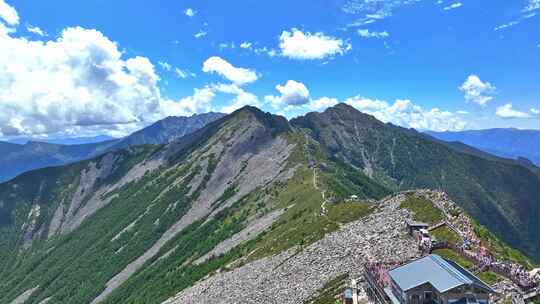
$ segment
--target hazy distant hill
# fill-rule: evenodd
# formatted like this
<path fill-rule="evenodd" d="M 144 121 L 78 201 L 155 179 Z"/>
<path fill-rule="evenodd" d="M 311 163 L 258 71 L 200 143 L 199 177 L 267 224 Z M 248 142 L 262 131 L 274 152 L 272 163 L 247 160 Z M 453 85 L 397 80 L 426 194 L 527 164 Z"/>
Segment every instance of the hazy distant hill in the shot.
<path fill-rule="evenodd" d="M 540 165 L 540 130 L 522 130 L 510 128 L 508 129 L 498 129 L 476 130 L 456 132 L 425 132 L 436 138 L 449 142 L 458 141 L 495 155 L 508 158 L 516 159 L 520 157 L 527 158 L 537 165 Z"/>
<path fill-rule="evenodd" d="M 157 122 L 120 140 L 114 147 L 122 147 L 146 144 L 165 144 L 191 133 L 218 119 L 223 117 L 226 114 L 209 112 L 188 117 L 168 117 Z"/>
<path fill-rule="evenodd" d="M 86 144 L 97 143 L 117 139 L 111 136 L 101 135 L 98 136 L 90 137 L 78 137 L 60 138 L 42 139 L 38 139 L 30 137 L 20 137 L 7 140 L 7 142 L 15 144 L 23 145 L 29 142 L 42 142 L 51 144 L 66 145 L 81 145 Z"/>
<path fill-rule="evenodd" d="M 61 165 L 94 157 L 107 151 L 111 151 L 136 145 L 151 144 L 163 144 L 193 132 L 198 129 L 215 120 L 221 118 L 225 114 L 215 113 L 207 113 L 188 117 L 168 117 L 151 125 L 124 138 L 103 141 L 95 143 L 77 144 L 68 145 L 31 141 L 24 144 L 17 144 L 4 142 L 0 142 L 0 182 L 8 180 L 24 172 L 45 167 Z"/>

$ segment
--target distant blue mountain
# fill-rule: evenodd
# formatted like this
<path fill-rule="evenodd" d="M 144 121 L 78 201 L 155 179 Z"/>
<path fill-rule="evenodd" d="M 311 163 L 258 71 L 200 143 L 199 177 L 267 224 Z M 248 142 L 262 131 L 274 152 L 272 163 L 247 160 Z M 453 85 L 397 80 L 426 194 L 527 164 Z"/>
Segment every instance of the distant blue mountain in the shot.
<path fill-rule="evenodd" d="M 41 138 L 21 137 L 12 139 L 8 139 L 7 142 L 22 145 L 26 144 L 29 142 L 40 142 L 52 144 L 63 145 L 80 145 L 87 144 L 96 143 L 113 140 L 116 138 L 104 135 L 99 135 L 101 136 L 89 137 L 62 138 L 47 139 Z"/>
<path fill-rule="evenodd" d="M 540 166 L 540 130 L 522 130 L 510 128 L 507 129 L 501 128 L 499 129 L 475 130 L 455 132 L 425 132 L 429 135 L 441 140 L 449 142 L 460 142 L 491 154 L 502 157 L 514 159 L 525 158 L 531 161 L 538 166 Z"/>
<path fill-rule="evenodd" d="M 117 139 L 106 137 L 64 139 L 47 141 L 37 141 L 26 138 L 22 138 L 14 142 L 0 142 L 0 183 L 8 180 L 24 172 L 51 166 L 58 166 L 94 157 L 109 151 L 113 151 L 139 145 L 154 144 L 165 144 L 192 133 L 208 124 L 225 116 L 225 114 L 217 113 L 206 113 L 187 117 L 168 117 L 130 135 L 126 137 Z"/>

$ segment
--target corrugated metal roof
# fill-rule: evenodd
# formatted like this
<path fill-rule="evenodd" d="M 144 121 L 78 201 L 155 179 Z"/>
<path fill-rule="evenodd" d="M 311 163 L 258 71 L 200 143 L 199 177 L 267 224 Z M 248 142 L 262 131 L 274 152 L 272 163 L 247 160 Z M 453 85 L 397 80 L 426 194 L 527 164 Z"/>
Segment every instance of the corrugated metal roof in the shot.
<path fill-rule="evenodd" d="M 406 291 L 424 284 L 429 283 L 440 292 L 442 293 L 459 286 L 473 284 L 490 292 L 495 292 L 490 287 L 465 269 L 453 262 L 446 260 L 436 254 L 431 254 L 394 269 L 389 272 L 389 274 L 395 282 L 399 285 L 402 290 Z"/>

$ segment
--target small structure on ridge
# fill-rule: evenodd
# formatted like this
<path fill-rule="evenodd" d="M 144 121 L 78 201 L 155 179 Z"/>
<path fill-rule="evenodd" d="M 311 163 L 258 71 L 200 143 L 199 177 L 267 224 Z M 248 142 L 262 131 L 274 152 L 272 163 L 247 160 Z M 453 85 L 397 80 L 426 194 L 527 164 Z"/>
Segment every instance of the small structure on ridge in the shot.
<path fill-rule="evenodd" d="M 377 267 L 375 272 L 370 270 L 375 268 L 366 267 L 366 280 L 369 285 L 370 298 L 376 303 L 387 304 L 489 304 L 489 296 L 495 292 L 490 286 L 456 263 L 434 254 L 430 254 L 400 266 L 389 269 Z"/>

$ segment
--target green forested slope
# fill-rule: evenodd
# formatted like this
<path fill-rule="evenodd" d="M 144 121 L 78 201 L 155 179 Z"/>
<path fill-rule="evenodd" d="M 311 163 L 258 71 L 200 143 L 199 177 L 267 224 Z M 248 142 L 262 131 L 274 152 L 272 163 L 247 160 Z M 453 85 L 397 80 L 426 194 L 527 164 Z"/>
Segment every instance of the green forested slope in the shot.
<path fill-rule="evenodd" d="M 371 116 L 364 114 L 345 104 L 341 104 L 322 113 L 312 113 L 292 121 L 293 125 L 306 130 L 324 147 L 329 156 L 351 164 L 394 191 L 420 188 L 441 189 L 448 193 L 481 223 L 514 247 L 521 249 L 537 259 L 540 259 L 540 195 L 540 176 L 536 170 L 524 166 L 517 162 L 461 152 L 437 141 L 431 140 L 420 133 L 380 122 Z"/>

